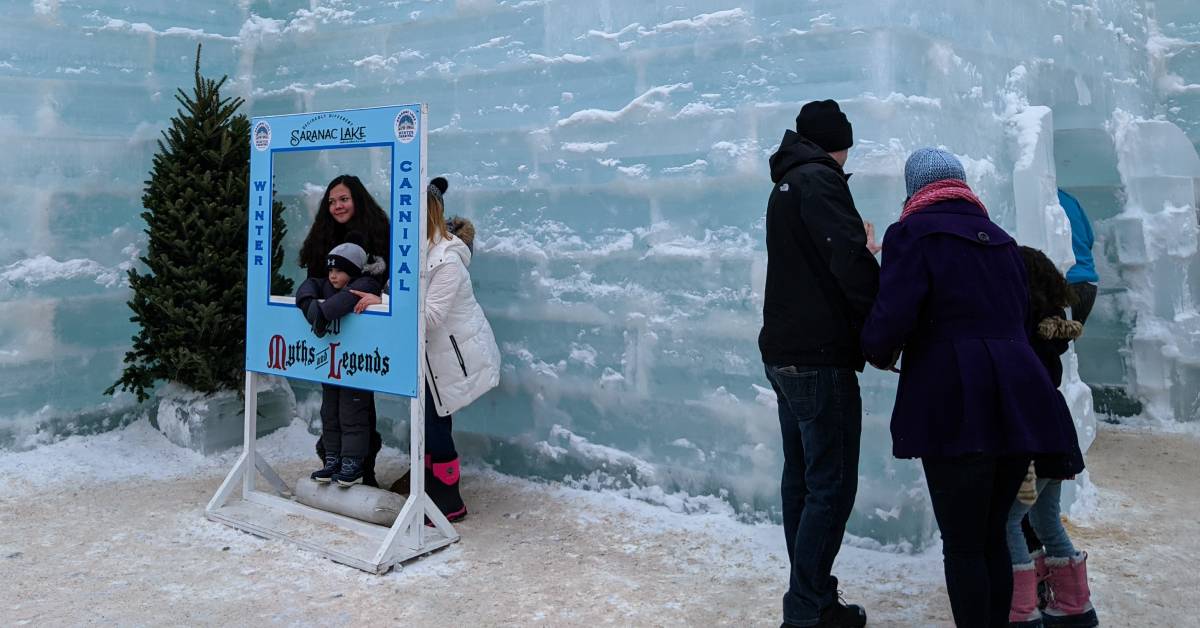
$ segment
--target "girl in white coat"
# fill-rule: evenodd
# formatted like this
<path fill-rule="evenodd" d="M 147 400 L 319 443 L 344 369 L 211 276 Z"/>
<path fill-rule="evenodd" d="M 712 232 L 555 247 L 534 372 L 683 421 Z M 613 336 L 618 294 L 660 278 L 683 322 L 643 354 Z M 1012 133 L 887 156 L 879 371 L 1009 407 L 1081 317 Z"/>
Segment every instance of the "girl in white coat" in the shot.
<path fill-rule="evenodd" d="M 469 241 L 474 234 L 469 222 L 455 235 L 448 230 L 442 197 L 448 189 L 447 179 L 436 177 L 427 189 L 427 244 L 423 261 L 425 268 L 421 292 L 424 302 L 426 350 L 425 354 L 426 380 L 425 400 L 426 484 L 428 494 L 450 521 L 459 521 L 468 514 L 459 490 L 460 463 L 452 437 L 452 413 L 464 407 L 499 383 L 500 355 L 492 329 L 474 296 L 468 268 L 472 255 Z M 380 300 L 367 293 L 359 303 L 360 309 Z M 393 490 L 407 491 L 401 486 L 394 486 Z M 396 484 L 407 485 L 405 477 Z"/>

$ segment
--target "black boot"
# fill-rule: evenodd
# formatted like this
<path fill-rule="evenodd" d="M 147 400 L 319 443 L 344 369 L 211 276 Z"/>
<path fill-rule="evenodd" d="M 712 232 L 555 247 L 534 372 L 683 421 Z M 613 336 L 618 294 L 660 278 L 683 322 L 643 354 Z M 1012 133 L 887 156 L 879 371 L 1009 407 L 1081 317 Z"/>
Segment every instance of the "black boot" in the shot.
<path fill-rule="evenodd" d="M 867 622 L 867 617 L 865 611 L 861 606 L 844 604 L 839 600 L 835 600 L 833 604 L 821 612 L 819 626 L 833 628 L 863 628 Z"/>
<path fill-rule="evenodd" d="M 451 460 L 444 462 L 432 462 L 431 466 L 426 468 L 426 492 L 442 513 L 452 522 L 459 521 L 466 517 L 467 511 L 459 490 L 460 468 L 458 457 L 456 456 Z"/>
<path fill-rule="evenodd" d="M 388 491 L 402 495 L 408 495 L 411 491 L 411 482 L 410 478 L 411 474 L 409 470 L 406 470 L 401 477 L 391 484 Z"/>
<path fill-rule="evenodd" d="M 363 483 L 363 458 L 347 456 L 341 459 L 341 467 L 333 477 L 339 486 L 346 487 Z"/>
<path fill-rule="evenodd" d="M 326 483 L 330 482 L 338 471 L 341 465 L 341 460 L 339 456 L 332 454 L 326 454 L 324 461 L 324 466 L 322 469 L 315 471 L 310 475 L 311 479 L 317 482 Z"/>
<path fill-rule="evenodd" d="M 380 434 L 376 431 L 372 431 L 370 445 L 369 453 L 364 462 L 363 477 L 363 485 L 377 488 L 379 487 L 375 472 L 377 456 L 382 447 L 382 439 Z"/>

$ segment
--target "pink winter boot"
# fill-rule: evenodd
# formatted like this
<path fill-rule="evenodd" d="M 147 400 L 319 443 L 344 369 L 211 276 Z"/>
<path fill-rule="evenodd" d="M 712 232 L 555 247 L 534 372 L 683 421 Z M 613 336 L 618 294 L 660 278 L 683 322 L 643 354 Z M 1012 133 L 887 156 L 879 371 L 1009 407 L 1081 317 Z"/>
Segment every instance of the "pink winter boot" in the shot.
<path fill-rule="evenodd" d="M 1009 628 L 1039 628 L 1043 626 L 1042 616 L 1038 609 L 1037 602 L 1037 590 L 1038 582 L 1034 563 L 1013 566 L 1013 594 L 1009 617 Z"/>
<path fill-rule="evenodd" d="M 1049 573 L 1048 582 L 1051 592 L 1052 600 L 1043 612 L 1044 626 L 1051 627 L 1091 628 L 1099 625 L 1096 613 L 1091 603 L 1086 567 L 1087 553 L 1081 552 L 1071 558 L 1048 557 L 1047 562 Z"/>
<path fill-rule="evenodd" d="M 427 480 L 426 492 L 435 504 L 450 522 L 458 522 L 467 516 L 467 511 L 459 490 L 460 470 L 459 458 L 455 456 L 450 460 L 443 462 L 433 461 L 427 472 Z"/>
<path fill-rule="evenodd" d="M 1037 579 L 1037 586 L 1038 608 L 1043 609 L 1047 606 L 1050 600 L 1049 588 L 1046 582 L 1049 575 L 1049 571 L 1046 562 L 1046 554 L 1043 547 L 1031 553 Z"/>

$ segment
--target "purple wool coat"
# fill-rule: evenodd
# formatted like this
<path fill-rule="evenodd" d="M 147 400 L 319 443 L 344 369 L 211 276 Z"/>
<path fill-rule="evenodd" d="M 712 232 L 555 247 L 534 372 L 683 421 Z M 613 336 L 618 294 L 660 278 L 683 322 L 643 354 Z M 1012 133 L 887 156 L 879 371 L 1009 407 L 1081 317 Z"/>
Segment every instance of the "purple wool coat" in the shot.
<path fill-rule="evenodd" d="M 863 351 L 872 364 L 885 367 L 902 350 L 901 372 L 891 424 L 894 456 L 901 458 L 956 456 L 970 454 L 1011 455 L 1070 452 L 1075 434 L 1069 410 L 1034 351 L 1027 336 L 1028 292 L 1025 268 L 1015 241 L 970 202 L 954 200 L 937 203 L 888 228 L 884 241 L 879 293 L 862 332 Z"/>

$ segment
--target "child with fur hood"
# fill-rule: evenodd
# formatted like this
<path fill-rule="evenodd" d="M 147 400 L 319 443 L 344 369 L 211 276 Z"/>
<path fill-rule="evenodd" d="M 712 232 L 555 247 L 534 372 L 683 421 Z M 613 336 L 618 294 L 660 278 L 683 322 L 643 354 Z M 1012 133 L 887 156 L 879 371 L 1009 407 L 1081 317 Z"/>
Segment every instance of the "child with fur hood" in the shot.
<path fill-rule="evenodd" d="M 386 261 L 369 257 L 363 247 L 363 236 L 357 232 L 349 232 L 346 242 L 334 247 L 327 256 L 326 264 L 328 271 L 326 279 L 311 277 L 301 284 L 296 295 L 296 304 L 310 324 L 314 335 L 321 337 L 331 331 L 336 333 L 339 319 L 354 310 L 361 298 L 351 291 L 380 295 L 386 275 Z M 343 487 L 365 482 L 374 485 L 374 477 L 365 478 L 367 457 L 371 455 L 370 446 L 374 400 L 372 392 L 322 383 L 322 400 L 321 411 L 322 433 L 319 447 L 323 454 L 324 466 L 310 475 L 317 482 L 336 482 Z"/>
<path fill-rule="evenodd" d="M 1020 492 L 1010 511 L 1008 523 L 1008 543 L 1013 565 L 1013 600 L 1010 608 L 1009 625 L 1025 627 L 1058 626 L 1087 627 L 1099 625 L 1091 602 L 1086 569 L 1087 553 L 1076 551 L 1060 519 L 1061 481 L 1073 478 L 1085 468 L 1082 455 L 1077 446 L 1068 454 L 1035 456 Z M 1023 246 L 1019 248 L 1026 267 L 1030 296 L 1028 330 L 1031 345 L 1056 386 L 1060 386 L 1063 372 L 1060 356 L 1065 353 L 1070 341 L 1082 335 L 1083 325 L 1067 319 L 1065 310 L 1074 300 L 1065 279 L 1050 259 L 1038 250 Z M 1022 531 L 1022 520 L 1027 514 L 1031 525 L 1045 548 L 1031 554 Z M 1039 611 L 1038 585 L 1044 580 L 1049 591 L 1049 602 Z"/>

